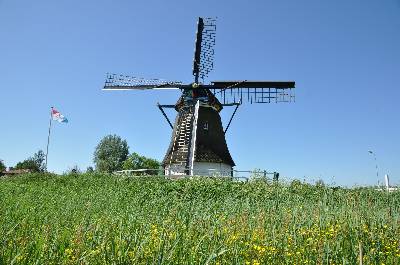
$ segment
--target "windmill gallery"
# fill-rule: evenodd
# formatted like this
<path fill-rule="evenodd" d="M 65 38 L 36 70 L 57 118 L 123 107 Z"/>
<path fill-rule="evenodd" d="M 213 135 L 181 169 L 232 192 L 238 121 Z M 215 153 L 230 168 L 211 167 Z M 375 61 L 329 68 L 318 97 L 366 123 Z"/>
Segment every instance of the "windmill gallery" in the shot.
<path fill-rule="evenodd" d="M 170 144 L 162 163 L 166 175 L 208 175 L 217 174 L 225 176 L 230 176 L 235 165 L 228 148 L 225 137 L 226 132 L 238 107 L 244 102 L 254 103 L 291 102 L 294 98 L 292 91 L 296 83 L 292 81 L 250 81 L 246 80 L 234 81 L 213 81 L 208 84 L 204 84 L 204 80 L 213 68 L 214 48 L 215 44 L 216 22 L 215 18 L 198 18 L 193 67 L 194 82 L 189 84 L 182 84 L 182 82 L 172 82 L 156 79 L 148 79 L 112 74 L 108 73 L 103 90 L 135 90 L 158 89 L 179 89 L 182 93 L 175 105 L 157 105 L 173 130 Z M 224 131 L 219 113 L 223 108 L 232 105 L 235 109 L 228 124 Z M 178 113 L 173 126 L 163 108 L 174 108 Z"/>

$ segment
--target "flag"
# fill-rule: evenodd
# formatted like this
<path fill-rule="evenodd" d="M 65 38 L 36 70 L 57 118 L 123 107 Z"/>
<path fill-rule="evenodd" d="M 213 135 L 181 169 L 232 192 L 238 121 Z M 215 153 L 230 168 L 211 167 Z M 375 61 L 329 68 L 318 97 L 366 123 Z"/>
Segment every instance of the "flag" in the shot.
<path fill-rule="evenodd" d="M 53 120 L 55 120 L 61 123 L 68 123 L 68 119 L 64 116 L 58 111 L 54 108 L 52 108 L 51 115 Z"/>

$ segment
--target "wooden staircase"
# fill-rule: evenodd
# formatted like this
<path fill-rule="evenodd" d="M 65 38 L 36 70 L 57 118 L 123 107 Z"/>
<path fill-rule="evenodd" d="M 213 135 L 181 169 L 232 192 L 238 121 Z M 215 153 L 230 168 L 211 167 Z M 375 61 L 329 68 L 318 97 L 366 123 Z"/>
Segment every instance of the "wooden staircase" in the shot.
<path fill-rule="evenodd" d="M 188 108 L 182 109 L 178 119 L 178 126 L 174 136 L 173 145 L 169 162 L 170 167 L 175 169 L 173 170 L 177 172 L 188 175 L 189 173 L 189 159 L 192 136 L 194 117 L 194 110 L 193 106 Z"/>

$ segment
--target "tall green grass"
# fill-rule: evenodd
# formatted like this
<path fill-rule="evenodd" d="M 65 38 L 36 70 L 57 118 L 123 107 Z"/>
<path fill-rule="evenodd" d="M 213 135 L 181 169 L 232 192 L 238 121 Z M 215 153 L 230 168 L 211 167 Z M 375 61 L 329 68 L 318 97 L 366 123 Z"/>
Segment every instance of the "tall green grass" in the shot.
<path fill-rule="evenodd" d="M 172 181 L 157 177 L 128 178 L 97 174 L 59 176 L 38 174 L 0 180 L 0 264 L 250 264 L 358 264 L 361 246 L 364 264 L 400 264 L 400 192 L 387 193 L 368 188 L 350 189 L 317 187 L 297 182 L 281 184 L 258 181 L 243 183 L 220 179 L 199 178 Z"/>

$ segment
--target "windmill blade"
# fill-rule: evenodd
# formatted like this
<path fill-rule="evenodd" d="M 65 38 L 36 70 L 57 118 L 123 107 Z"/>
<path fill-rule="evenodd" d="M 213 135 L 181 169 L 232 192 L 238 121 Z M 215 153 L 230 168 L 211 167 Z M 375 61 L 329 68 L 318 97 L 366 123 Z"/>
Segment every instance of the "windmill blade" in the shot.
<path fill-rule="evenodd" d="M 105 84 L 103 90 L 136 90 L 159 89 L 180 89 L 182 85 L 182 82 L 172 81 L 168 81 L 161 79 L 147 79 L 129 76 L 112 74 L 107 74 Z"/>
<path fill-rule="evenodd" d="M 155 86 L 149 86 L 141 85 L 139 86 L 103 86 L 105 87 L 101 90 L 121 90 L 119 91 L 128 90 L 176 90 L 181 89 L 175 85 L 171 85 Z"/>
<path fill-rule="evenodd" d="M 215 81 L 210 83 L 209 88 L 219 100 L 223 104 L 232 104 L 241 103 L 246 101 L 252 103 L 266 103 L 291 102 L 295 100 L 295 95 L 293 90 L 295 87 L 295 81 L 253 81 L 243 80 L 241 81 Z"/>
<path fill-rule="evenodd" d="M 197 30 L 196 37 L 194 58 L 193 65 L 193 74 L 195 77 L 195 83 L 199 83 L 199 77 L 203 80 L 212 71 L 214 64 L 213 62 L 214 58 L 215 34 L 216 34 L 216 18 L 203 18 L 199 17 Z"/>
<path fill-rule="evenodd" d="M 238 88 L 271 88 L 282 89 L 295 88 L 295 82 L 293 81 L 256 81 L 241 80 L 237 81 L 214 81 L 210 83 L 217 89 Z"/>

